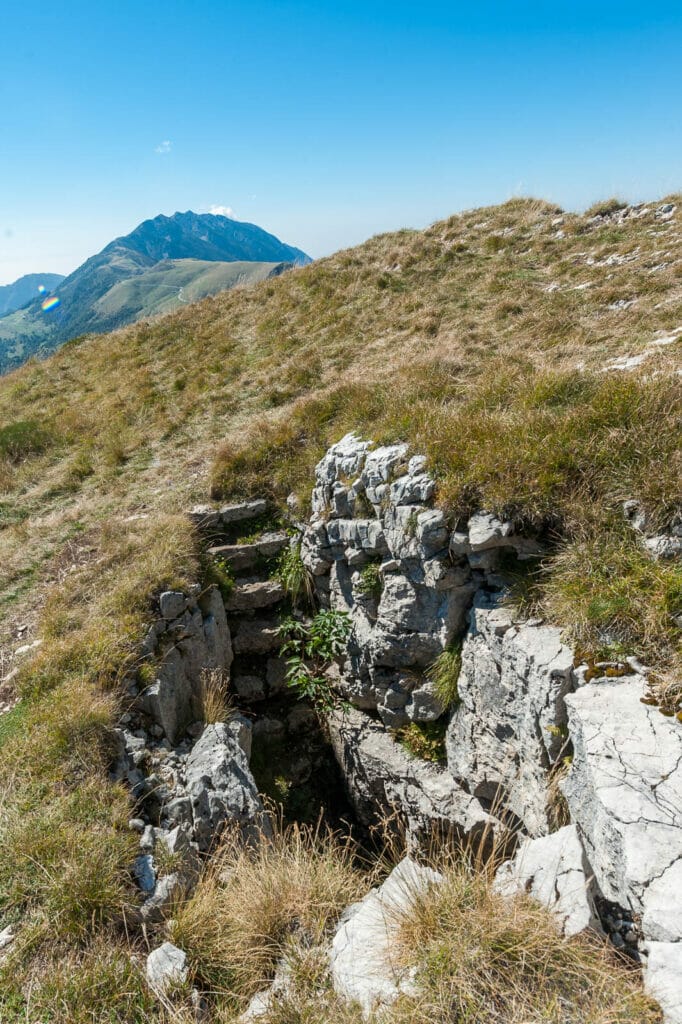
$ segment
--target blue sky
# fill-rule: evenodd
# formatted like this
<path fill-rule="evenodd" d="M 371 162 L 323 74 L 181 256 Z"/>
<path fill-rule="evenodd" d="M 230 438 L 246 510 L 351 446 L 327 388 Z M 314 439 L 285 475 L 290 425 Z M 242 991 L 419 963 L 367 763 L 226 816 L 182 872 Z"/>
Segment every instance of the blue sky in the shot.
<path fill-rule="evenodd" d="M 157 213 L 224 206 L 317 256 L 360 241 L 379 231 L 423 225 L 463 208 L 501 201 L 516 194 L 537 195 L 577 209 L 615 193 L 629 199 L 650 198 L 682 189 L 682 3 L 557 3 L 323 2 L 199 0 L 67 0 L 27 4 L 6 0 L 0 6 L 0 284 L 32 271 L 68 271 L 107 242 Z"/>

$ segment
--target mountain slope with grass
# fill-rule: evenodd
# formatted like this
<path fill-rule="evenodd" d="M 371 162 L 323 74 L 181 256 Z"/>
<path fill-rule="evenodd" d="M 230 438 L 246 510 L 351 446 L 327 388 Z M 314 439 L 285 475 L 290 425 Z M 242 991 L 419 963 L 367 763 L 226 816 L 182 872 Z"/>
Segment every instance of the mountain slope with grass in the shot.
<path fill-rule="evenodd" d="M 0 373 L 19 365 L 33 355 L 45 355 L 78 334 L 108 331 L 142 318 L 170 311 L 185 303 L 235 286 L 261 280 L 290 266 L 307 264 L 311 260 L 300 250 L 287 245 L 255 225 L 239 222 L 223 216 L 194 214 L 190 211 L 145 221 L 127 236 L 116 239 L 65 278 L 46 286 L 51 297 L 59 300 L 45 307 L 44 295 L 38 296 L 35 289 L 25 301 L 34 298 L 25 308 L 14 307 L 4 316 L 0 315 Z"/>
<path fill-rule="evenodd" d="M 250 288 L 223 292 L 157 320 L 67 344 L 48 359 L 21 367 L 0 380 L 0 635 L 2 659 L 0 734 L 0 929 L 12 925 L 18 936 L 0 963 L 0 1015 L 3 1021 L 185 1021 L 194 1013 L 189 1000 L 172 1012 L 150 996 L 140 969 L 147 947 L 134 923 L 139 897 L 129 869 L 140 847 L 125 823 L 135 812 L 129 788 L 108 776 L 116 748 L 112 730 L 126 709 L 127 687 L 136 676 L 156 594 L 207 582 L 205 556 L 186 510 L 198 502 L 263 497 L 282 515 L 292 493 L 306 516 L 317 460 L 351 429 L 379 443 L 406 441 L 437 480 L 435 499 L 452 525 L 483 508 L 549 540 L 541 565 L 523 584 L 528 609 L 563 628 L 567 637 L 592 659 L 634 654 L 655 667 L 660 691 L 678 688 L 682 662 L 682 570 L 679 559 L 650 559 L 622 509 L 630 501 L 654 533 L 669 534 L 682 514 L 682 196 L 635 207 L 610 202 L 578 216 L 530 199 L 459 214 L 421 231 L 397 231 Z M 609 962 L 607 974 L 589 942 L 566 945 L 521 906 L 509 921 L 482 878 L 448 866 L 443 894 L 405 925 L 405 962 L 425 979 L 419 1002 L 396 1003 L 393 1021 L 444 1021 L 484 1006 L 486 1021 L 518 994 L 518 1020 L 567 1020 L 629 1024 L 660 1020 L 631 973 Z M 332 932 L 339 912 L 377 879 L 327 839 L 302 839 L 299 832 L 241 874 L 230 871 L 235 851 L 224 851 L 226 871 L 209 874 L 175 920 L 174 941 L 184 942 L 217 1021 L 234 1021 L 258 988 L 266 988 L 284 952 L 296 963 L 297 996 L 266 1017 L 269 1023 L 360 1019 L 322 987 L 318 939 Z M 596 1006 L 581 980 L 581 955 L 595 966 L 605 999 Z M 499 931 L 469 932 L 462 906 L 495 923 Z M 256 930 L 244 906 L 257 906 L 263 922 Z M 528 992 L 543 992 L 533 1019 Z M 468 968 L 484 957 L 485 979 Z"/>

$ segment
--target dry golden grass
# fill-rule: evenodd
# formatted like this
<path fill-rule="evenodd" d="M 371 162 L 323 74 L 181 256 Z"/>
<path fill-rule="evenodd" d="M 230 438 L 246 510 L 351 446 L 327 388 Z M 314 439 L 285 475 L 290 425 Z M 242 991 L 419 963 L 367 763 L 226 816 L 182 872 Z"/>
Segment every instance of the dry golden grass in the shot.
<path fill-rule="evenodd" d="M 171 927 L 172 940 L 185 950 L 202 987 L 212 993 L 217 1002 L 238 1012 L 258 990 L 267 986 L 279 961 L 292 944 L 317 948 L 329 934 L 342 910 L 364 893 L 368 880 L 356 865 L 354 847 L 325 830 L 292 825 L 254 850 L 244 850 L 237 841 L 228 837 L 215 856 L 190 900 L 178 909 Z"/>
<path fill-rule="evenodd" d="M 523 895 L 510 901 L 494 893 L 492 867 L 473 866 L 462 857 L 449 857 L 442 868 L 445 882 L 417 898 L 401 923 L 402 960 L 406 968 L 415 968 L 419 993 L 390 1015 L 391 1024 L 439 1024 L 452 1021 L 487 1024 L 567 1024 L 658 1024 L 662 1018 L 659 1008 L 643 994 L 639 973 L 617 958 L 604 942 L 586 934 L 570 939 L 562 939 L 549 912 Z"/>
<path fill-rule="evenodd" d="M 207 724 L 224 722 L 229 714 L 231 704 L 229 692 L 229 677 L 222 670 L 204 670 L 201 676 L 199 690 L 199 698 L 202 714 L 202 721 Z"/>

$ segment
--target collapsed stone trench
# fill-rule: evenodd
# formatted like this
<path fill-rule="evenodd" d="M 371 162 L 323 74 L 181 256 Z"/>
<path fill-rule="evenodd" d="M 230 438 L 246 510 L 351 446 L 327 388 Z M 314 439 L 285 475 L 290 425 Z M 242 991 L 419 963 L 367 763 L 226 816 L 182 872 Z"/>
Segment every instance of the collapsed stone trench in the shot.
<path fill-rule="evenodd" d="M 437 833 L 475 843 L 494 839 L 513 855 L 499 870 L 497 884 L 503 893 L 526 891 L 551 908 L 566 936 L 588 927 L 608 935 L 614 946 L 643 964 L 646 983 L 673 1024 L 682 1021 L 677 993 L 682 983 L 682 730 L 643 701 L 647 673 L 635 659 L 617 666 L 580 666 L 556 626 L 514 615 L 502 566 L 505 557 L 524 560 L 543 553 L 542 538 L 519 535 L 511 524 L 482 511 L 452 530 L 433 501 L 435 486 L 420 456 L 409 456 L 406 444 L 378 448 L 350 434 L 331 448 L 317 466 L 311 516 L 290 505 L 291 531 L 267 528 L 267 504 L 258 500 L 219 509 L 205 505 L 190 512 L 211 557 L 230 567 L 236 583 L 224 600 L 217 585 L 163 594 L 144 643 L 142 671 L 130 685 L 130 708 L 122 718 L 114 777 L 128 782 L 140 809 L 130 826 L 140 832 L 140 852 L 133 871 L 144 896 L 139 913 L 143 924 L 161 920 L 178 894 L 189 890 L 224 826 L 237 827 L 247 843 L 272 826 L 258 790 L 283 805 L 289 820 L 323 820 L 367 840 L 378 819 L 398 821 L 413 854 Z M 312 708 L 293 700 L 287 689 L 277 624 L 285 593 L 273 574 L 273 561 L 291 542 L 299 547 L 320 607 L 348 613 L 353 627 L 345 655 L 330 671 L 330 681 L 348 706 L 330 714 L 323 733 Z M 228 673 L 238 711 L 225 723 L 201 725 L 201 679 L 210 670 Z M 454 641 L 462 644 L 456 704 L 443 706 L 427 669 Z M 414 756 L 396 740 L 396 730 L 437 727 L 442 731 L 447 759 L 438 764 Z M 556 821 L 556 791 L 562 793 L 564 820 Z M 373 586 L 365 586 L 369 565 Z"/>

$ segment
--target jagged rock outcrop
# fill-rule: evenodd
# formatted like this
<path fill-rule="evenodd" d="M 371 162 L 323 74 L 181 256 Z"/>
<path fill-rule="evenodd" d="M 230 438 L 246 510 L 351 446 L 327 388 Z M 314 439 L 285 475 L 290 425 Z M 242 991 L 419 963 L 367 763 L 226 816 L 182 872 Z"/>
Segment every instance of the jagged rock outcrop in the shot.
<path fill-rule="evenodd" d="M 357 805 L 367 806 L 370 796 L 385 805 L 386 787 L 379 781 L 382 758 L 390 759 L 386 780 L 412 829 L 422 830 L 430 812 L 435 821 L 451 815 L 455 827 L 467 831 L 490 819 L 489 811 L 537 836 L 547 831 L 547 776 L 561 751 L 566 717 L 563 696 L 575 686 L 572 652 L 560 642 L 559 630 L 538 623 L 516 622 L 504 605 L 504 581 L 497 572 L 503 551 L 525 559 L 541 550 L 537 539 L 517 535 L 512 524 L 483 511 L 451 529 L 442 511 L 433 507 L 435 484 L 426 471 L 424 457 L 409 457 L 405 444 L 376 448 L 350 434 L 331 448 L 317 466 L 311 520 L 302 533 L 301 554 L 313 577 L 321 603 L 348 614 L 354 626 L 345 659 L 333 683 L 359 711 L 376 713 L 385 727 L 395 729 L 411 723 L 445 721 L 446 711 L 429 676 L 432 664 L 453 641 L 464 642 L 459 687 L 460 704 L 453 713 L 447 736 L 448 765 L 454 786 L 433 767 L 428 772 L 396 765 L 396 745 L 357 715 L 346 727 L 346 735 L 358 734 L 354 749 L 337 734 L 335 743 Z M 382 747 L 382 757 L 373 757 L 371 747 Z"/>
<path fill-rule="evenodd" d="M 251 733 L 251 722 L 238 715 L 226 723 L 208 725 L 188 757 L 185 772 L 187 793 L 190 799 L 194 826 L 194 835 L 200 849 L 207 850 L 218 839 L 223 828 L 229 823 L 238 827 L 244 842 L 256 842 L 262 834 L 270 834 L 270 827 L 249 768 Z"/>
<path fill-rule="evenodd" d="M 486 812 L 477 799 L 457 785 L 445 767 L 425 761 L 408 753 L 383 727 L 355 709 L 336 712 L 328 719 L 332 743 L 356 812 L 363 823 L 371 827 L 382 814 L 387 818 L 397 814 L 402 822 L 410 846 L 426 841 L 436 832 L 454 837 L 482 837 L 488 832 L 492 837 L 499 824 Z"/>
<path fill-rule="evenodd" d="M 641 675 L 614 679 L 596 679 L 566 698 L 574 754 L 571 770 L 562 787 L 573 820 L 577 823 L 586 853 L 600 891 L 608 899 L 632 911 L 640 920 L 645 941 L 682 943 L 682 731 L 675 719 L 664 716 L 657 707 L 642 703 L 647 687 Z"/>
<path fill-rule="evenodd" d="M 447 733 L 448 768 L 470 793 L 486 802 L 499 804 L 498 811 L 511 812 L 527 834 L 534 836 L 545 834 L 549 827 L 547 807 L 548 772 L 557 761 L 566 743 L 566 711 L 564 698 L 575 686 L 572 651 L 561 641 L 561 631 L 553 626 L 515 620 L 511 610 L 502 603 L 504 594 L 479 591 L 469 615 L 469 626 L 463 643 L 461 669 L 457 685 L 460 702 L 454 712 Z"/>
<path fill-rule="evenodd" d="M 330 960 L 332 981 L 335 991 L 349 1001 L 359 1003 L 365 1017 L 394 1002 L 400 995 L 414 990 L 414 981 L 401 965 L 398 939 L 402 916 L 408 913 L 415 900 L 425 895 L 431 886 L 440 884 L 442 877 L 439 873 L 421 865 L 409 858 L 405 858 L 394 869 L 383 884 L 345 912 L 332 943 Z"/>
<path fill-rule="evenodd" d="M 162 593 L 159 600 L 161 615 L 149 628 L 143 650 L 156 666 L 154 682 L 137 695 L 137 702 L 141 710 L 160 726 L 171 744 L 177 744 L 187 727 L 201 717 L 198 685 L 202 671 L 214 669 L 228 670 L 233 657 L 230 633 L 227 623 L 224 603 L 217 587 L 211 586 L 202 592 L 198 587 L 189 595 L 174 590 Z"/>

